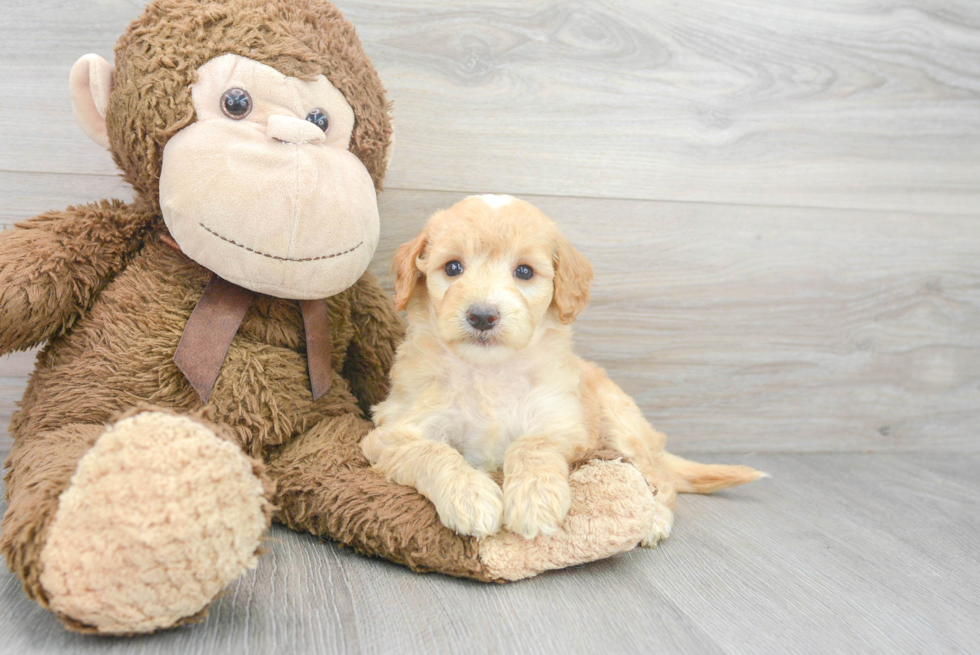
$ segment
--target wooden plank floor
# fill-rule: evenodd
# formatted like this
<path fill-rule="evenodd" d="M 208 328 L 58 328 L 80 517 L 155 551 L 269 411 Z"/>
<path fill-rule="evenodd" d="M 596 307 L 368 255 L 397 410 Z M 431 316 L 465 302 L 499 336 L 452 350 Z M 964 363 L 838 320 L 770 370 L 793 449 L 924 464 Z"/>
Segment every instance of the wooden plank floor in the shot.
<path fill-rule="evenodd" d="M 384 561 L 366 559 L 346 549 L 279 528 L 270 532 L 269 547 L 256 570 L 232 585 L 216 603 L 207 622 L 152 636 L 121 640 L 79 636 L 64 631 L 52 616 L 26 600 L 15 577 L 0 572 L 0 653 L 232 653 L 236 655 L 276 653 L 697 653 L 974 653 L 980 651 L 980 505 L 979 455 L 760 455 L 711 459 L 741 461 L 772 472 L 774 478 L 713 497 L 681 496 L 675 534 L 657 550 L 637 550 L 614 559 L 509 585 L 485 585 L 433 575 L 418 575 Z"/>

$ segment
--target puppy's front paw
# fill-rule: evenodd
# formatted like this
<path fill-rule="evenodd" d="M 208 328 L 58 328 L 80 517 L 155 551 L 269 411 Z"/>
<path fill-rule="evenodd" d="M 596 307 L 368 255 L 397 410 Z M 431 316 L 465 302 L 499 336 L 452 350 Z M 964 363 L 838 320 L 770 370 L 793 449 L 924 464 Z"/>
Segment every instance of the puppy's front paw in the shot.
<path fill-rule="evenodd" d="M 641 542 L 641 546 L 651 548 L 656 547 L 662 540 L 667 538 L 671 532 L 673 521 L 673 512 L 668 508 L 659 502 L 656 502 L 653 520 L 650 525 L 649 531 Z"/>
<path fill-rule="evenodd" d="M 539 533 L 549 536 L 555 534 L 568 512 L 571 502 L 571 492 L 567 478 L 551 475 L 538 477 L 532 476 L 505 479 L 503 496 L 504 502 L 504 526 L 511 531 L 521 535 L 527 539 L 534 539 Z"/>
<path fill-rule="evenodd" d="M 459 534 L 480 537 L 486 537 L 499 531 L 502 521 L 503 506 L 501 489 L 486 473 L 475 470 L 471 473 L 461 477 L 450 489 L 446 489 L 439 499 L 432 499 L 442 523 Z"/>

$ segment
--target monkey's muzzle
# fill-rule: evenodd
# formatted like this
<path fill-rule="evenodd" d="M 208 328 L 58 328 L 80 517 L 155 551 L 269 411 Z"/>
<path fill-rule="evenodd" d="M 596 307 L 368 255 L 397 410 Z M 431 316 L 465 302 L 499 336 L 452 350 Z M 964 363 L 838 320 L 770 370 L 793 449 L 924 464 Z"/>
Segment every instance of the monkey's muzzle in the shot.
<path fill-rule="evenodd" d="M 358 158 L 345 149 L 320 142 L 285 143 L 252 124 L 215 120 L 193 123 L 174 136 L 165 147 L 160 182 L 160 207 L 171 235 L 187 256 L 229 281 L 257 292 L 290 299 L 312 299 L 329 297 L 351 286 L 364 273 L 377 247 L 380 227 L 375 188 L 367 170 Z"/>

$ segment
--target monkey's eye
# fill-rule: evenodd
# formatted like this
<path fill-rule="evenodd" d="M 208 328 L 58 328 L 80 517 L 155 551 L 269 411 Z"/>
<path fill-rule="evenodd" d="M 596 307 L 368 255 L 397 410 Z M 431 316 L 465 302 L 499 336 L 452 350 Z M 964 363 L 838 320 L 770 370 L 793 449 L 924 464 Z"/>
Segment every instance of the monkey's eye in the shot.
<path fill-rule="evenodd" d="M 252 108 L 252 101 L 250 95 L 245 90 L 238 88 L 233 88 L 226 91 L 221 98 L 221 108 L 224 114 L 230 118 L 237 120 L 245 118 L 250 112 Z"/>
<path fill-rule="evenodd" d="M 530 280 L 534 275 L 534 270 L 530 266 L 526 265 L 520 265 L 515 269 L 514 274 L 517 278 L 524 280 Z"/>
<path fill-rule="evenodd" d="M 452 277 L 460 275 L 463 271 L 463 266 L 461 262 L 457 260 L 453 260 L 445 264 L 444 270 L 447 276 Z"/>
<path fill-rule="evenodd" d="M 326 132 L 329 126 L 328 117 L 324 111 L 318 108 L 314 109 L 307 115 L 306 120 L 311 122 L 316 125 L 322 130 Z"/>

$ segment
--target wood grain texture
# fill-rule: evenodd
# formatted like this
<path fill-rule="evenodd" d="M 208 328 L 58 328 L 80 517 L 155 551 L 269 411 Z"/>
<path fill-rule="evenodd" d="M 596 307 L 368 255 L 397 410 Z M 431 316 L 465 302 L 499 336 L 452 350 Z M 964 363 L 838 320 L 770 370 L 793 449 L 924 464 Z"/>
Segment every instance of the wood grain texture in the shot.
<path fill-rule="evenodd" d="M 974 546 L 980 535 L 976 455 L 757 455 L 738 459 L 773 473 L 774 478 L 713 497 L 681 496 L 675 534 L 657 550 L 640 550 L 609 560 L 509 585 L 486 585 L 420 574 L 276 527 L 257 569 L 228 588 L 204 624 L 133 639 L 86 638 L 63 631 L 55 619 L 25 599 L 14 576 L 0 573 L 0 653 L 194 653 L 247 655 L 253 653 L 649 653 L 962 653 L 980 650 L 980 559 Z"/>
<path fill-rule="evenodd" d="M 821 451 L 980 450 L 980 222 L 974 219 L 931 215 L 525 196 L 559 222 L 566 235 L 591 260 L 596 272 L 591 305 L 576 323 L 577 351 L 603 365 L 677 447 L 699 451 Z M 454 204 L 462 194 L 392 191 L 381 195 L 382 242 L 372 268 L 383 275 L 394 247 L 414 236 L 432 211 Z"/>
<path fill-rule="evenodd" d="M 965 217 L 877 212 L 730 206 L 723 205 L 526 196 L 559 222 L 568 237 L 588 256 L 596 271 L 592 304 L 576 324 L 578 352 L 604 366 L 678 448 L 700 451 L 980 451 L 980 221 Z M 459 200 L 462 193 L 390 191 L 381 195 L 382 240 L 371 268 L 391 290 L 388 262 L 396 246 L 413 237 L 430 214 Z M 0 411 L 7 412 L 26 380 L 5 376 L 0 360 L 0 377 L 8 380 Z M 29 212 L 40 211 L 48 179 L 27 177 L 38 185 Z M 0 173 L 0 189 L 10 176 Z"/>
<path fill-rule="evenodd" d="M 837 1 L 701 0 L 683 3 L 654 0 L 500 1 L 477 6 L 463 0 L 340 0 L 338 4 L 356 26 L 394 101 L 397 144 L 388 179 L 390 188 L 504 191 L 545 194 L 778 205 L 887 209 L 969 214 L 980 212 L 980 13 L 972 0 L 871 0 Z M 77 56 L 92 51 L 111 59 L 113 42 L 143 5 L 137 0 L 39 0 L 5 7 L 0 32 L 0 76 L 5 84 L 0 103 L 0 170 L 114 175 L 112 161 L 74 125 L 67 93 L 67 72 Z"/>
<path fill-rule="evenodd" d="M 503 2 L 479 9 L 466 1 L 431 0 L 395 6 L 378 1 L 341 3 L 359 30 L 394 99 L 397 142 L 389 184 L 398 188 L 507 190 L 522 193 L 784 205 L 877 208 L 976 213 L 980 204 L 980 15 L 972 1 L 938 2 L 900 0 L 844 2 L 733 0 L 671 2 L 667 0 Z"/>

